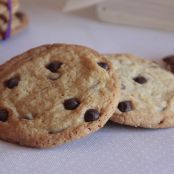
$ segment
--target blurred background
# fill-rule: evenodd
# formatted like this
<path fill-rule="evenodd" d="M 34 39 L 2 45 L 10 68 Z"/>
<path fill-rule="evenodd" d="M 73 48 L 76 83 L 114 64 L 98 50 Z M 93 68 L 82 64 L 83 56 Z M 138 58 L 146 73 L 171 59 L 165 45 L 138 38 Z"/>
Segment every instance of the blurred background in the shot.
<path fill-rule="evenodd" d="M 160 58 L 169 54 L 173 54 L 174 47 L 173 43 L 174 39 L 173 27 L 174 23 L 170 21 L 174 18 L 173 14 L 174 4 L 174 0 L 168 0 L 165 1 L 161 0 L 88 0 L 90 1 L 78 0 L 33 0 L 20 0 L 21 5 L 20 9 L 28 15 L 29 20 L 29 24 L 26 29 L 7 40 L 0 43 L 0 57 L 1 55 L 0 64 L 6 59 L 12 58 L 11 57 L 38 45 L 50 43 L 72 43 L 85 45 L 93 48 L 103 53 L 112 53 L 123 52 L 136 54 L 149 59 Z"/>

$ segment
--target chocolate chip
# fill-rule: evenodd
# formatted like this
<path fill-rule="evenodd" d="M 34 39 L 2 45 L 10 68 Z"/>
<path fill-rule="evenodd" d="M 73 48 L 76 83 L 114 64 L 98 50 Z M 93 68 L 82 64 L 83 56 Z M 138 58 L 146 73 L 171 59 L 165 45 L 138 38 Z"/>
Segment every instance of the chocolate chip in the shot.
<path fill-rule="evenodd" d="M 3 109 L 0 109 L 0 121 L 2 122 L 6 122 L 8 119 L 9 114 L 7 110 Z"/>
<path fill-rule="evenodd" d="M 159 124 L 163 124 L 165 121 L 165 119 L 162 119 L 159 123 Z"/>
<path fill-rule="evenodd" d="M 118 109 L 122 112 L 128 112 L 132 110 L 133 109 L 132 102 L 130 101 L 122 101 L 124 102 L 120 102 L 118 105 Z"/>
<path fill-rule="evenodd" d="M 169 55 L 171 56 L 168 56 L 164 58 L 163 57 L 163 61 L 167 63 L 168 64 L 174 64 L 174 55 Z"/>
<path fill-rule="evenodd" d="M 16 87 L 16 85 L 17 87 L 20 80 L 20 77 L 18 76 L 14 76 L 16 77 L 13 77 L 8 80 L 4 82 L 4 85 L 10 89 L 12 89 Z"/>
<path fill-rule="evenodd" d="M 109 70 L 109 65 L 107 63 L 103 62 L 98 62 L 98 65 L 104 69 L 107 70 Z"/>
<path fill-rule="evenodd" d="M 170 70 L 173 74 L 174 72 L 174 65 L 170 65 Z"/>
<path fill-rule="evenodd" d="M 90 110 L 87 110 L 84 116 L 85 122 L 91 122 L 97 120 L 98 120 L 98 119 L 100 115 L 100 114 L 97 110 L 93 109 L 88 109 Z"/>
<path fill-rule="evenodd" d="M 54 61 L 50 63 L 45 67 L 48 69 L 52 72 L 55 73 L 57 73 L 59 68 L 61 67 L 62 63 L 58 61 Z"/>
<path fill-rule="evenodd" d="M 20 12 L 16 12 L 15 14 L 17 18 L 19 18 L 21 21 L 24 17 L 24 13 Z"/>
<path fill-rule="evenodd" d="M 70 98 L 72 99 L 65 100 L 64 103 L 64 108 L 67 110 L 73 110 L 77 108 L 80 104 L 80 101 L 76 98 Z"/>
<path fill-rule="evenodd" d="M 171 72 L 173 72 L 174 74 L 174 55 L 169 55 L 171 56 L 168 56 L 164 58 L 163 57 L 163 61 L 170 67 Z"/>
<path fill-rule="evenodd" d="M 147 79 L 146 78 L 142 76 L 139 76 L 135 78 L 134 77 L 134 81 L 140 84 L 143 84 L 147 82 Z"/>

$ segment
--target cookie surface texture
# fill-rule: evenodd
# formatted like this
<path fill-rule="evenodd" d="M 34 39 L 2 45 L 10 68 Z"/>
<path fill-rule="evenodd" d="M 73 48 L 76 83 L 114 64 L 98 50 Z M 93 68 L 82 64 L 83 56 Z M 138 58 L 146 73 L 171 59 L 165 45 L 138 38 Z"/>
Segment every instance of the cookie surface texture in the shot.
<path fill-rule="evenodd" d="M 14 58 L 0 66 L 0 138 L 12 142 L 27 146 L 36 147 L 49 147 L 62 144 L 72 140 L 81 138 L 101 128 L 113 114 L 118 103 L 119 89 L 118 81 L 115 76 L 115 73 L 110 62 L 104 57 L 92 50 L 83 46 L 59 44 L 55 44 L 51 45 L 46 45 L 32 49 L 25 53 Z M 100 63 L 107 65 L 108 69 L 103 68 Z"/>
<path fill-rule="evenodd" d="M 121 84 L 121 98 L 114 114 L 111 120 L 117 123 L 128 125 L 136 127 L 151 128 L 165 128 L 174 126 L 174 75 L 167 71 L 163 69 L 157 64 L 150 61 L 144 60 L 132 55 L 124 54 L 116 55 L 106 55 L 112 62 L 115 69 L 118 73 Z"/>

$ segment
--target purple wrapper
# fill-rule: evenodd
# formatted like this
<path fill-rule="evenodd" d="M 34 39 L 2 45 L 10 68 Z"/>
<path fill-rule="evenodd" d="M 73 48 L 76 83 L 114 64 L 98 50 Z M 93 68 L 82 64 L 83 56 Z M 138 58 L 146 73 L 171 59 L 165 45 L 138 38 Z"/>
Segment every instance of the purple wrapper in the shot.
<path fill-rule="evenodd" d="M 9 19 L 7 29 L 4 35 L 4 40 L 8 39 L 9 38 L 11 34 L 11 30 L 12 18 L 12 1 L 11 0 L 7 0 L 7 4 L 9 16 Z"/>

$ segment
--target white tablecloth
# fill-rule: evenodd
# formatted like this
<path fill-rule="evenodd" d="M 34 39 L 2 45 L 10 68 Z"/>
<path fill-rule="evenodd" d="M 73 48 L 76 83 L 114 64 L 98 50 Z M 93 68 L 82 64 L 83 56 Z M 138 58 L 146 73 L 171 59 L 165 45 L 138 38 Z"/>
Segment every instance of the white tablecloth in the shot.
<path fill-rule="evenodd" d="M 174 170 L 174 166 L 173 162 L 174 156 L 174 129 L 153 130 L 137 129 L 124 126 L 120 126 L 109 122 L 103 129 L 85 138 L 62 146 L 51 149 L 44 150 L 32 149 L 10 144 L 0 141 L 0 174 L 89 174 L 110 174 L 114 173 L 119 174 L 172 174 Z M 40 0 L 30 1 L 24 0 L 23 7 L 28 13 L 30 17 L 30 27 L 25 31 L 5 42 L 0 42 L 0 64 L 12 57 L 30 48 L 43 44 L 59 42 L 82 44 L 93 48 L 103 53 L 127 52 L 135 54 L 148 59 L 158 59 L 169 54 L 174 54 L 174 33 L 168 33 L 149 30 L 138 29 L 103 23 L 96 20 L 92 11 L 87 16 L 86 12 L 73 14 L 63 14 L 58 12 L 58 8 L 55 0 L 46 1 Z"/>

